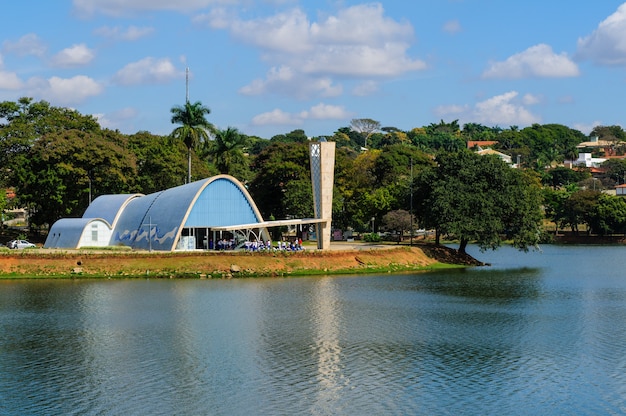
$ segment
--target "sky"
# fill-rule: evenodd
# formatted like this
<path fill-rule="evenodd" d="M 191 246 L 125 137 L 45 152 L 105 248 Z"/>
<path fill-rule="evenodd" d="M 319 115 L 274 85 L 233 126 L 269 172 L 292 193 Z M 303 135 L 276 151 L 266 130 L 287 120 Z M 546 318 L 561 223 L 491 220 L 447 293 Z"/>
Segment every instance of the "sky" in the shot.
<path fill-rule="evenodd" d="M 502 128 L 558 123 L 589 134 L 595 125 L 626 125 L 624 117 L 626 82 L 626 2 L 609 0 L 574 2 L 567 0 L 384 0 L 376 2 L 337 0 L 23 0 L 4 3 L 0 31 L 0 101 L 15 101 L 26 96 L 96 116 L 102 126 L 128 134 L 144 131 L 167 136 L 173 129 L 171 107 L 199 101 L 212 110 L 206 119 L 222 130 L 232 126 L 245 134 L 268 138 L 302 128 L 309 137 L 331 135 L 354 119 L 366 118 L 378 121 L 381 126 L 407 130 L 441 122 L 475 123 Z"/>

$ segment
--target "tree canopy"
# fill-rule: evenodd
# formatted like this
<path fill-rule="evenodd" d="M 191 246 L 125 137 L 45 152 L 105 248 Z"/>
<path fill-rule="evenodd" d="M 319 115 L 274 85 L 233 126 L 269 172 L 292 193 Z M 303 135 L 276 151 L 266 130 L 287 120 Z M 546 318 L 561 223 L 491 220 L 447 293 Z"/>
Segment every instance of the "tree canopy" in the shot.
<path fill-rule="evenodd" d="M 30 98 L 22 98 L 15 102 L 0 102 L 0 186 L 15 188 L 17 197 L 11 200 L 11 205 L 29 208 L 33 225 L 46 225 L 61 217 L 81 215 L 92 197 L 108 193 L 129 192 L 152 193 L 191 181 L 191 171 L 198 179 L 222 172 L 235 176 L 248 188 L 264 216 L 268 218 L 309 217 L 313 212 L 307 144 L 312 140 L 329 140 L 337 143 L 333 205 L 333 226 L 368 233 L 374 224 L 378 229 L 390 229 L 392 216 L 416 206 L 420 228 L 435 228 L 438 236 L 447 235 L 460 240 L 462 250 L 471 241 L 476 241 L 483 249 L 496 247 L 505 239 L 512 239 L 515 245 L 523 249 L 531 246 L 538 239 L 538 217 L 553 220 L 558 228 L 569 227 L 577 233 L 579 226 L 602 236 L 624 232 L 622 199 L 598 192 L 626 181 L 626 166 L 623 159 L 610 159 L 602 165 L 600 173 L 578 167 L 571 169 L 562 161 L 576 159 L 580 143 L 593 140 L 579 131 L 559 124 L 536 124 L 521 129 L 515 125 L 505 128 L 445 120 L 404 131 L 368 118 L 355 119 L 327 135 L 311 138 L 300 128 L 268 139 L 246 135 L 234 127 L 218 130 L 205 118 L 211 111 L 199 101 L 171 108 L 172 122 L 178 125 L 170 135 L 162 136 L 143 131 L 128 135 L 102 128 L 95 117 Z M 584 149 L 599 157 L 605 152 L 615 155 L 623 154 L 625 133 L 621 126 L 597 126 L 590 134 L 608 143 L 608 148 L 591 147 Z M 496 158 L 477 155 L 467 150 L 469 141 L 489 141 L 498 150 L 521 162 L 520 169 L 513 169 Z M 537 208 L 542 195 L 544 199 L 544 216 Z"/>
<path fill-rule="evenodd" d="M 191 182 L 191 152 L 195 149 L 203 142 L 209 140 L 209 134 L 214 131 L 214 126 L 206 120 L 206 115 L 210 114 L 210 109 L 198 101 L 194 103 L 187 101 L 184 106 L 175 106 L 171 108 L 172 117 L 170 122 L 180 125 L 172 131 L 171 136 L 173 140 L 179 140 L 183 142 L 187 148 L 188 152 L 188 174 L 187 183 Z"/>
<path fill-rule="evenodd" d="M 542 215 L 540 186 L 537 178 L 521 170 L 512 169 L 496 156 L 482 156 L 465 150 L 454 153 L 440 153 L 436 159 L 436 166 L 424 169 L 416 181 L 416 206 L 422 227 L 434 228 L 439 236 L 443 234 L 453 236 L 460 240 L 459 252 L 464 252 L 468 243 L 474 240 L 482 250 L 498 248 L 504 239 L 512 239 L 514 246 L 524 250 L 540 241 Z"/>

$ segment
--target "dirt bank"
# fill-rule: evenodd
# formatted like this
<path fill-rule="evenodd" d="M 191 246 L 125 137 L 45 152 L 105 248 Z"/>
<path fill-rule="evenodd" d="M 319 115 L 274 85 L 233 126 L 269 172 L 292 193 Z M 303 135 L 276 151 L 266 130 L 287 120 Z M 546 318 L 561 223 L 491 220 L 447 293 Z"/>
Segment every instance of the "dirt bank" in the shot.
<path fill-rule="evenodd" d="M 0 278 L 33 277 L 132 277 L 139 276 L 168 277 L 231 277 L 305 275 L 309 274 L 368 273 L 387 271 L 425 270 L 453 265 L 470 266 L 481 264 L 470 256 L 459 256 L 456 250 L 441 246 L 422 244 L 416 247 L 399 246 L 356 249 L 348 246 L 328 251 L 308 250 L 301 252 L 252 253 L 246 252 L 183 252 L 171 253 L 149 252 L 98 252 L 90 250 L 49 251 L 44 249 L 0 252 Z"/>

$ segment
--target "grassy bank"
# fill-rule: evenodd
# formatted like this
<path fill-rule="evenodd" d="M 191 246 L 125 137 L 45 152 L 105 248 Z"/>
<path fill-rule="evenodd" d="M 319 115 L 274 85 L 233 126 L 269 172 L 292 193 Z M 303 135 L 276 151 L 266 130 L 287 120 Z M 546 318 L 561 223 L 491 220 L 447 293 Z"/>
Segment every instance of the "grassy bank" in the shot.
<path fill-rule="evenodd" d="M 317 275 L 322 274 L 357 274 L 431 270 L 435 269 L 472 266 L 481 264 L 468 256 L 459 256 L 457 252 L 446 247 L 426 243 L 416 246 L 399 246 L 319 251 L 311 250 L 300 252 L 176 252 L 172 253 L 152 252 L 79 250 L 56 251 L 44 249 L 22 250 L 0 250 L 0 279 L 31 278 L 121 278 L 139 277 L 180 278 L 214 278 Z"/>

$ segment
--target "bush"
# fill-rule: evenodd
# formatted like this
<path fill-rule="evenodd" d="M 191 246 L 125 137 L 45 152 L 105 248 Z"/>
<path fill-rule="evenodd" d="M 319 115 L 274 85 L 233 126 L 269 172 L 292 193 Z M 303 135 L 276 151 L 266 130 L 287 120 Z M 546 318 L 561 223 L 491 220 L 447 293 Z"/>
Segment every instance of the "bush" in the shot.
<path fill-rule="evenodd" d="M 381 238 L 379 234 L 377 233 L 369 233 L 364 235 L 364 241 L 369 242 L 380 242 L 381 240 Z"/>

